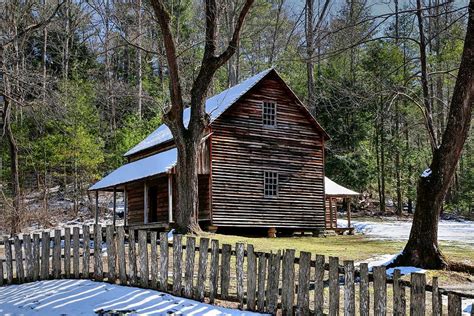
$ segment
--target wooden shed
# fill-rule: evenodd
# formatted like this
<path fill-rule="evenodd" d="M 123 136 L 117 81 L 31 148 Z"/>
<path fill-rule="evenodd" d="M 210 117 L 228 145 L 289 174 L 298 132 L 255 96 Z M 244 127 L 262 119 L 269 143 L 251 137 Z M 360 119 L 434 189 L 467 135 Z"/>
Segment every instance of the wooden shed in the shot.
<path fill-rule="evenodd" d="M 329 137 L 325 131 L 274 69 L 268 69 L 206 100 L 206 110 L 210 117 L 210 126 L 203 140 L 199 162 L 199 221 L 202 228 L 237 227 L 272 228 L 292 230 L 322 230 L 326 227 L 324 179 L 324 146 Z M 177 158 L 172 135 L 166 124 L 161 126 L 125 154 L 129 162 L 114 171 L 91 187 L 92 191 L 108 190 L 123 191 L 126 197 L 126 219 L 129 226 L 166 227 L 172 226 L 175 216 L 176 189 L 174 184 L 175 168 Z M 184 114 L 184 124 L 188 125 L 190 112 L 187 108 Z"/>
<path fill-rule="evenodd" d="M 326 230 L 333 230 L 339 233 L 343 233 L 347 230 L 351 235 L 353 232 L 353 228 L 351 222 L 351 199 L 360 195 L 360 193 L 348 189 L 326 177 L 325 178 L 325 192 L 326 198 L 325 202 L 326 210 Z M 342 201 L 345 206 L 346 204 L 347 225 L 338 225 L 338 221 L 337 203 Z"/>

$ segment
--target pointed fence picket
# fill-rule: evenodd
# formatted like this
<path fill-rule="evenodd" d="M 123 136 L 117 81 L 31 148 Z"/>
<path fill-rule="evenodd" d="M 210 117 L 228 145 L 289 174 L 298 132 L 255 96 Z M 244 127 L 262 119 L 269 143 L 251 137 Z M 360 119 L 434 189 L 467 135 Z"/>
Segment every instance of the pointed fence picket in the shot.
<path fill-rule="evenodd" d="M 170 242 L 168 234 L 110 226 L 105 227 L 85 225 L 81 227 L 65 228 L 63 236 L 61 230 L 55 230 L 52 236 L 48 232 L 4 238 L 0 243 L 3 249 L 0 259 L 0 286 L 31 281 L 64 278 L 92 278 L 109 282 L 155 289 L 203 301 L 208 299 L 211 304 L 217 299 L 235 303 L 239 309 L 286 315 L 388 315 L 427 315 L 443 315 L 443 301 L 448 302 L 446 313 L 456 316 L 462 314 L 462 302 L 467 299 L 474 300 L 474 295 L 446 290 L 439 287 L 438 280 L 435 276 L 429 286 L 424 274 L 412 273 L 408 282 L 401 278 L 400 270 L 395 269 L 392 277 L 387 277 L 386 267 L 374 267 L 371 272 L 365 262 L 356 267 L 353 261 L 344 261 L 342 266 L 338 257 L 329 257 L 327 263 L 324 256 L 303 252 L 298 254 L 292 249 L 270 253 L 256 251 L 251 244 L 236 243 L 235 248 L 228 244 L 219 245 L 217 240 L 173 235 Z M 474 315 L 474 305 L 470 315 Z"/>

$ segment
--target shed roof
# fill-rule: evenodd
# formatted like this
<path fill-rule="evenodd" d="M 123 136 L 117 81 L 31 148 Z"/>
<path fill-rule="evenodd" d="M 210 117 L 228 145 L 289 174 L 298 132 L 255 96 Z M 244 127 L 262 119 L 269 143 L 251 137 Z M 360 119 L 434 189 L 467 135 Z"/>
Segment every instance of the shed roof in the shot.
<path fill-rule="evenodd" d="M 102 190 L 112 188 L 116 186 L 157 175 L 165 172 L 172 168 L 176 164 L 177 158 L 177 152 L 176 148 L 172 148 L 172 149 L 126 164 L 118 168 L 106 176 L 89 188 L 89 190 Z"/>
<path fill-rule="evenodd" d="M 214 121 L 260 81 L 270 73 L 273 72 L 279 76 L 275 69 L 269 68 L 249 78 L 230 88 L 225 90 L 218 94 L 207 99 L 205 105 L 205 109 L 210 117 L 210 124 Z M 126 157 L 158 145 L 173 139 L 172 133 L 166 125 L 164 123 L 143 140 L 124 154 Z M 185 108 L 183 115 L 183 124 L 187 127 L 190 120 L 190 108 Z M 309 115 L 316 126 L 325 136 L 325 138 L 330 138 L 312 115 L 308 112 Z M 286 88 L 289 90 L 303 107 L 302 103 L 290 88 L 285 84 Z"/>
<path fill-rule="evenodd" d="M 325 177 L 325 194 L 329 196 L 356 196 L 360 195 L 360 193 L 353 191 L 338 184 L 327 177 Z"/>

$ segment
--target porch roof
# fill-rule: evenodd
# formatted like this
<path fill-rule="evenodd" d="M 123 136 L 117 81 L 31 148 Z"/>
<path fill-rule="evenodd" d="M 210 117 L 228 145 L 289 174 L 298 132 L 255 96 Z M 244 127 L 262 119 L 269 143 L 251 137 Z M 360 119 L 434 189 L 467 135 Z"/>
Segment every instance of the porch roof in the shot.
<path fill-rule="evenodd" d="M 325 178 L 325 194 L 328 196 L 356 196 L 360 195 L 360 193 L 353 191 L 338 184 L 330 179 L 326 177 Z"/>
<path fill-rule="evenodd" d="M 172 168 L 176 163 L 177 159 L 177 152 L 176 147 L 168 150 L 124 165 L 118 168 L 106 176 L 89 188 L 92 191 L 108 189 L 134 181 L 157 175 L 158 174 L 166 172 Z"/>

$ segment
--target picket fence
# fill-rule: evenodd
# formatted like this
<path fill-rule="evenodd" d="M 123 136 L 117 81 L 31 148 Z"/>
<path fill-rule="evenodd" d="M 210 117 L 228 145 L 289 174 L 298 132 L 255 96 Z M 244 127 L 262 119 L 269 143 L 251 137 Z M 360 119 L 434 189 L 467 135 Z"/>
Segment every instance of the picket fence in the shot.
<path fill-rule="evenodd" d="M 301 251 L 297 258 L 295 250 L 289 249 L 272 253 L 256 252 L 251 244 L 237 243 L 234 248 L 228 244 L 219 245 L 219 241 L 200 237 L 198 246 L 196 237 L 176 235 L 169 239 L 168 234 L 142 230 L 95 226 L 83 225 L 82 230 L 78 227 L 64 229 L 55 231 L 52 237 L 49 232 L 3 239 L 3 256 L 0 260 L 0 285 L 29 282 L 39 280 L 66 278 L 82 278 L 154 289 L 213 304 L 218 300 L 234 303 L 238 309 L 285 315 L 368 315 L 429 315 L 462 315 L 461 303 L 463 299 L 474 299 L 474 295 L 450 291 L 438 287 L 438 279 L 434 277 L 431 285 L 427 285 L 425 274 L 412 273 L 409 281 L 401 280 L 400 270 L 395 270 L 392 278 L 387 278 L 385 266 L 375 267 L 370 272 L 368 264 L 362 262 L 356 270 L 353 261 L 341 261 L 336 257 L 330 257 L 327 263 L 324 256 Z M 447 296 L 448 308 L 443 311 L 443 302 Z M 474 315 L 474 306 L 472 306 L 470 315 Z"/>

